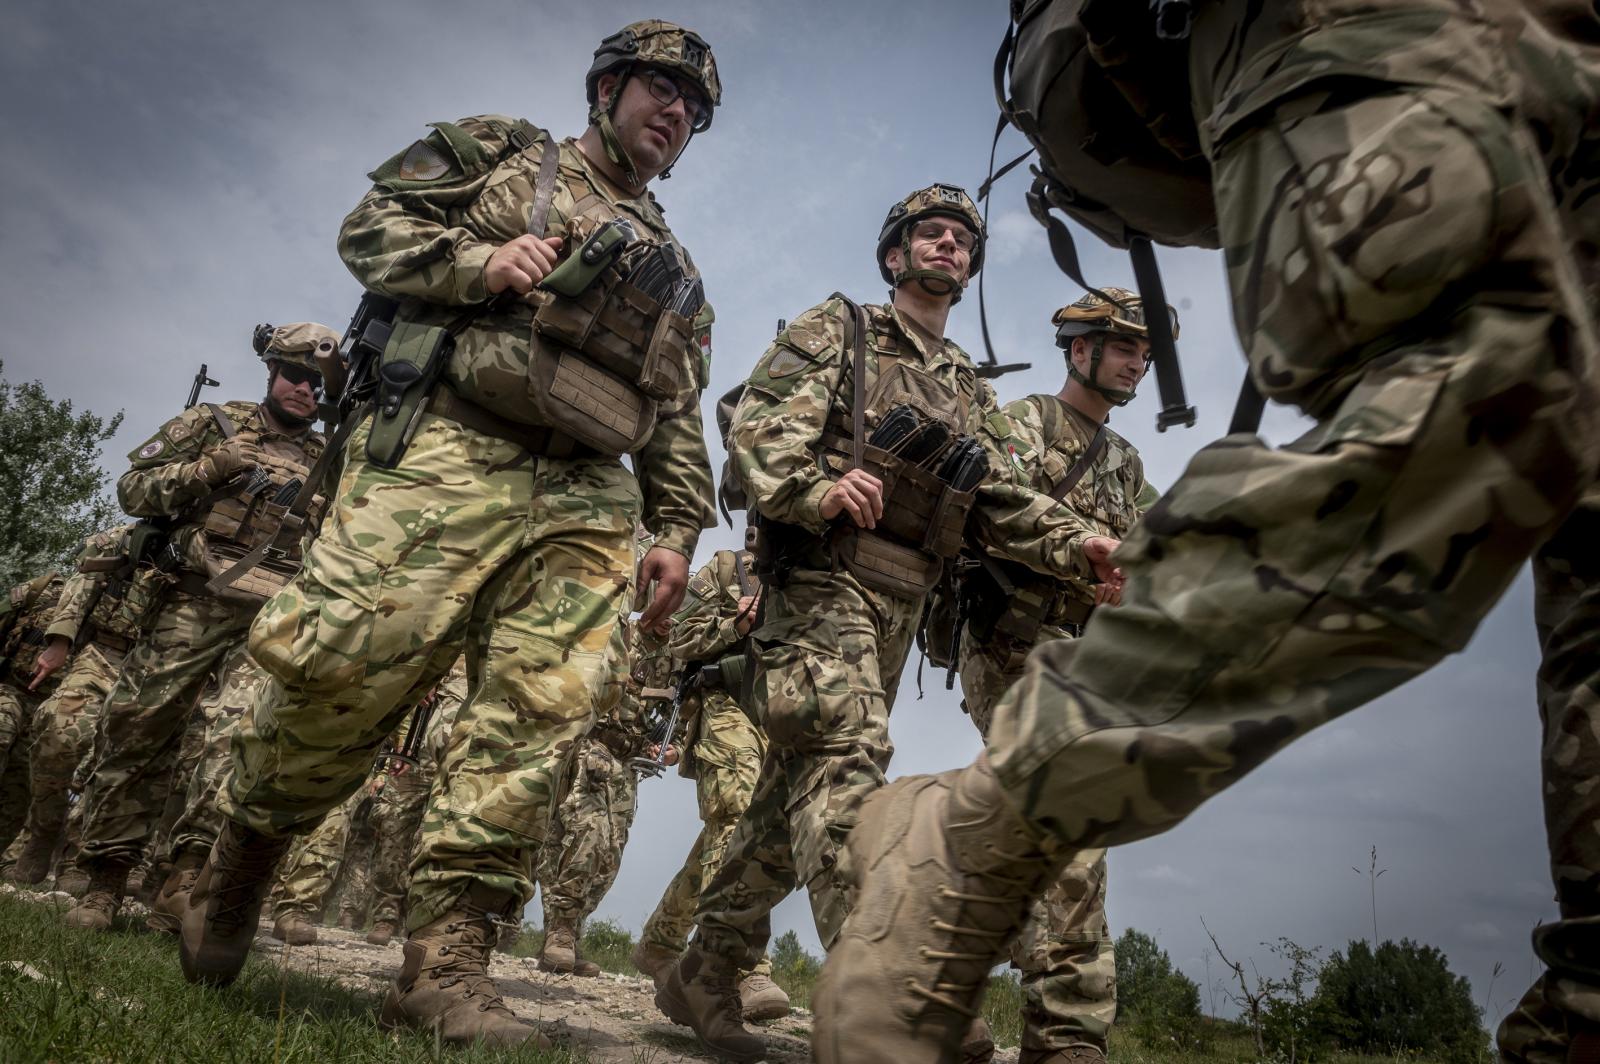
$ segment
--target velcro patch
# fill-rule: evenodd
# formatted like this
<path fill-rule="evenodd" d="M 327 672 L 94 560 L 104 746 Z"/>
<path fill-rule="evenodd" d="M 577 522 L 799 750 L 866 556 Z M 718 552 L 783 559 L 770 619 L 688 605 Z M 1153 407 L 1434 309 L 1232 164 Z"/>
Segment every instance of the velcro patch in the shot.
<path fill-rule="evenodd" d="M 401 179 L 411 181 L 431 181 L 443 176 L 450 168 L 449 162 L 431 145 L 425 140 L 418 140 L 405 152 L 399 164 L 398 175 Z"/>
<path fill-rule="evenodd" d="M 809 367 L 812 363 L 787 347 L 781 347 L 769 362 L 767 366 L 767 374 L 769 378 L 778 379 L 792 374 Z"/>
<path fill-rule="evenodd" d="M 137 453 L 137 457 L 141 459 L 146 459 L 154 457 L 159 454 L 164 450 L 164 444 L 160 439 L 150 441 L 142 448 Z"/>

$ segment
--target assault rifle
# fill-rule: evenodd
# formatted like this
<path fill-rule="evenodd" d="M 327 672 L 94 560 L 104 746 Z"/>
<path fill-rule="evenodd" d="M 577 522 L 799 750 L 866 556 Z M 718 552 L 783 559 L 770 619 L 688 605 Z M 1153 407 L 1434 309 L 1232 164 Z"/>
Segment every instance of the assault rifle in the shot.
<path fill-rule="evenodd" d="M 629 759 L 629 766 L 643 775 L 653 777 L 660 777 L 667 767 L 665 757 L 680 718 L 684 699 L 700 682 L 703 671 L 699 668 L 691 668 L 679 676 L 677 684 L 671 689 L 670 710 L 663 728 L 657 733 L 656 742 L 658 753 L 657 757 L 637 756 Z M 647 694 L 658 689 L 647 689 Z"/>
<path fill-rule="evenodd" d="M 411 714 L 405 735 L 399 746 L 392 750 L 379 755 L 376 767 L 382 769 L 386 763 L 398 762 L 403 766 L 418 767 L 431 720 L 439 701 L 438 691 L 436 687 L 416 705 Z"/>

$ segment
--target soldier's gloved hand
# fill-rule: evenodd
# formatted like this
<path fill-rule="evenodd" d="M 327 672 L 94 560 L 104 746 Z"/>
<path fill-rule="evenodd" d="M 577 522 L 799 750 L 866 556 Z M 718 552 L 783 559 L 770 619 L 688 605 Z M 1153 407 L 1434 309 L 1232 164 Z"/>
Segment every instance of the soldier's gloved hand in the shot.
<path fill-rule="evenodd" d="M 261 463 L 264 456 L 258 444 L 252 439 L 240 436 L 234 436 L 216 447 L 208 450 L 196 464 L 198 477 L 208 485 L 214 487 L 219 486 L 237 474 Z"/>

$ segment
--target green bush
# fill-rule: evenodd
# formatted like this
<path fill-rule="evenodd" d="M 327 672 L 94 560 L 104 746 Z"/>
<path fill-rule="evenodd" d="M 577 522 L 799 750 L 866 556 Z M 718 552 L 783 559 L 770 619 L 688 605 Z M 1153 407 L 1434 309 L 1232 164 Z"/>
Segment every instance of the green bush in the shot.
<path fill-rule="evenodd" d="M 1115 952 L 1119 1023 L 1132 1028 L 1144 1041 L 1172 1045 L 1180 1049 L 1200 1049 L 1208 1036 L 1208 1028 L 1202 1023 L 1199 988 L 1195 982 L 1173 967 L 1168 954 L 1158 946 L 1152 937 L 1129 927 L 1115 942 Z"/>
<path fill-rule="evenodd" d="M 795 931 L 791 929 L 780 936 L 771 945 L 769 953 L 773 971 L 772 979 L 789 995 L 793 1007 L 809 1008 L 811 993 L 821 968 L 821 961 L 804 950 Z"/>
<path fill-rule="evenodd" d="M 1338 1016 L 1331 1033 L 1343 1047 L 1366 1052 L 1427 1055 L 1455 1061 L 1487 1060 L 1488 1040 L 1466 979 L 1450 972 L 1446 956 L 1435 948 L 1403 939 L 1399 944 L 1387 940 L 1374 952 L 1366 941 L 1352 941 L 1344 953 L 1335 952 L 1322 968 L 1317 997 L 1325 1012 Z"/>

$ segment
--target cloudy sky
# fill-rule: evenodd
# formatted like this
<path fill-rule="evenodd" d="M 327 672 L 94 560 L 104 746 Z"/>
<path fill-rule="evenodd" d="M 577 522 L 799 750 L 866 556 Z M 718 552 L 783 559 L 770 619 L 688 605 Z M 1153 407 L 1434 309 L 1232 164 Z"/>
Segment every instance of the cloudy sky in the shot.
<path fill-rule="evenodd" d="M 314 319 L 342 329 L 360 293 L 334 252 L 338 223 L 369 185 L 363 174 L 425 132 L 424 123 L 489 112 L 522 116 L 565 136 L 584 126 L 582 76 L 597 41 L 637 17 L 670 17 L 696 29 L 712 43 L 726 87 L 724 107 L 657 194 L 702 269 L 718 315 L 711 399 L 742 378 L 775 326 L 838 289 L 868 301 L 884 295 L 871 255 L 882 216 L 896 198 L 938 180 L 976 188 L 983 178 L 996 111 L 988 71 L 1004 26 L 1005 4 L 926 0 L 922 4 L 697 2 L 553 4 L 545 0 L 282 2 L 12 0 L 0 25 L 0 272 L 0 353 L 9 379 L 41 378 L 53 394 L 127 421 L 104 457 L 109 470 L 180 406 L 199 362 L 223 382 L 219 397 L 257 398 L 264 378 L 247 345 L 254 323 Z M 1268 959 L 1260 943 L 1284 937 L 1333 949 L 1373 932 L 1366 859 L 1378 847 L 1378 935 L 1413 938 L 1443 948 L 1494 1020 L 1532 976 L 1528 930 L 1553 914 L 1539 806 L 1531 592 L 1522 579 L 1466 652 L 1415 684 L 1305 739 L 1166 835 L 1112 854 L 1110 921 L 1153 933 L 1185 971 L 1205 985 L 1208 947 L 1202 916 L 1231 955 Z M 1170 485 L 1195 449 L 1223 432 L 1242 367 L 1216 254 L 1163 254 L 1168 295 L 1180 307 L 1185 377 L 1201 418 L 1194 430 L 1154 433 L 1154 387 L 1114 422 L 1143 451 L 1153 481 Z M 1002 361 L 1033 361 L 1033 369 L 998 381 L 1002 399 L 1058 388 L 1063 371 L 1048 326 L 1052 310 L 1075 297 L 1021 200 L 1027 178 L 1017 172 L 997 187 L 987 279 L 990 326 Z M 622 875 L 599 913 L 636 930 L 698 831 L 691 784 L 673 777 L 647 783 Z M 931 669 L 919 700 L 910 668 L 893 717 L 898 774 L 964 765 L 979 749 L 975 732 Z M 1122 255 L 1081 238 L 1086 270 L 1103 284 L 1129 284 L 1132 273 Z M 976 355 L 981 349 L 975 297 L 953 313 L 951 335 Z M 816 946 L 807 906 L 793 897 L 774 919 Z M 1299 431 L 1294 416 L 1274 413 L 1267 430 L 1279 442 Z M 701 559 L 735 538 L 725 526 L 703 539 Z M 1000 146 L 1005 159 L 1022 143 L 1011 132 Z"/>

